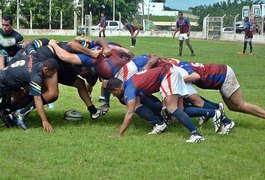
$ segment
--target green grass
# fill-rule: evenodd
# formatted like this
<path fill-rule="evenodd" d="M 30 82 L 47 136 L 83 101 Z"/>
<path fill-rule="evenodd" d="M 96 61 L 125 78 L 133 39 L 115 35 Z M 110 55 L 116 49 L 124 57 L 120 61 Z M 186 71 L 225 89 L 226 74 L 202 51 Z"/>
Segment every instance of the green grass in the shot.
<path fill-rule="evenodd" d="M 179 122 L 174 122 L 170 127 L 170 131 L 159 135 L 147 135 L 152 127 L 145 121 L 136 116 L 133 122 L 122 138 L 111 138 L 121 125 L 125 111 L 125 106 L 120 105 L 116 99 L 111 97 L 111 108 L 108 114 L 94 122 L 90 119 L 85 106 L 78 96 L 75 88 L 60 86 L 60 97 L 55 103 L 55 110 L 47 110 L 47 115 L 55 130 L 54 134 L 47 134 L 42 132 L 41 122 L 35 110 L 28 116 L 27 123 L 29 128 L 26 132 L 16 128 L 8 129 L 0 127 L 1 142 L 0 155 L 0 169 L 1 179 L 265 179 L 265 146 L 264 135 L 265 125 L 264 120 L 256 117 L 226 110 L 226 114 L 235 121 L 236 125 L 231 134 L 225 135 L 214 134 L 213 126 L 210 122 L 199 128 L 200 132 L 205 136 L 206 141 L 199 144 L 186 144 L 185 140 L 189 137 L 189 133 Z M 236 53 L 242 50 L 242 43 L 198 40 L 191 39 L 191 43 L 196 53 L 196 57 L 191 57 L 186 45 L 184 45 L 183 57 L 179 60 L 207 63 L 222 63 L 227 64 L 233 68 L 237 76 L 246 100 L 265 108 L 264 58 L 265 56 L 264 45 L 254 45 L 254 56 L 240 56 Z M 131 50 L 137 55 L 144 53 L 157 54 L 161 56 L 177 58 L 177 39 L 169 38 L 163 38 L 137 37 L 137 48 Z M 69 109 L 76 109 L 82 111 L 84 115 L 84 120 L 80 122 L 69 122 L 63 119 L 63 113 Z M 214 101 L 222 101 L 218 91 L 199 90 L 201 95 Z M 130 37 L 107 37 L 108 40 L 118 42 L 126 47 L 130 47 Z M 98 108 L 101 104 L 96 101 L 100 93 L 100 82 L 93 90 L 92 98 Z M 58 40 L 69 40 L 74 37 L 54 36 Z M 194 123 L 198 124 L 197 119 L 193 119 Z"/>

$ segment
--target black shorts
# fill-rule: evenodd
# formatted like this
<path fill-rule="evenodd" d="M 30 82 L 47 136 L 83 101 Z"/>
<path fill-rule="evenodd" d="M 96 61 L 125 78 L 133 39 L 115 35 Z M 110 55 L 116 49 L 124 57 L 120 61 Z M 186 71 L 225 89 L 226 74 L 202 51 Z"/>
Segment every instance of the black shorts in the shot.
<path fill-rule="evenodd" d="M 71 64 L 60 61 L 59 62 L 59 67 L 57 71 L 58 75 L 58 83 L 69 86 L 73 86 L 74 83 L 78 78 L 77 74 L 74 69 L 74 66 Z"/>

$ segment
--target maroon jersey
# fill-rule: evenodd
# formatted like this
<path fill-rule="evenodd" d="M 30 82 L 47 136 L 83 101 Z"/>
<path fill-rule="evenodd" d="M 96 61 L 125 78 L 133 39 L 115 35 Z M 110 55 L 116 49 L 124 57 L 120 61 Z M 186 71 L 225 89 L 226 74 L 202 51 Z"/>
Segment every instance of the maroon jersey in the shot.
<path fill-rule="evenodd" d="M 227 69 L 227 65 L 221 64 L 204 64 L 189 62 L 180 62 L 178 66 L 184 69 L 190 74 L 194 72 L 198 73 L 200 76 L 200 80 L 199 80 L 193 83 L 201 88 L 206 89 L 221 89 L 222 86 L 226 78 Z"/>

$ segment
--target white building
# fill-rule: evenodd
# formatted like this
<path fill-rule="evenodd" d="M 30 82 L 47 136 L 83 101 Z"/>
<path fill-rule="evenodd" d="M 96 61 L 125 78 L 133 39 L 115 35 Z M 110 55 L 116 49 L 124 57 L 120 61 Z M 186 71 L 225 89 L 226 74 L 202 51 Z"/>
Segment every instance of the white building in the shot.
<path fill-rule="evenodd" d="M 176 16 L 178 13 L 178 11 L 164 11 L 164 3 L 156 3 L 152 2 L 149 0 L 144 0 L 144 14 L 146 15 L 150 15 L 165 16 Z M 143 4 L 139 2 L 138 9 L 139 14 L 142 14 L 143 12 Z"/>

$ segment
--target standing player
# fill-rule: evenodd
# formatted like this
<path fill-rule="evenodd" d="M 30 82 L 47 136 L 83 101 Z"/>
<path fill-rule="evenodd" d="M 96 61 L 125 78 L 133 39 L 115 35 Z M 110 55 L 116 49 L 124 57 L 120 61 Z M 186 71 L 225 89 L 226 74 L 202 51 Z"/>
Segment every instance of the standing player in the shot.
<path fill-rule="evenodd" d="M 191 52 L 191 56 L 195 56 L 195 54 L 189 40 L 190 32 L 190 23 L 187 19 L 183 17 L 183 12 L 179 12 L 178 15 L 179 18 L 176 23 L 176 29 L 173 35 L 173 39 L 178 31 L 180 31 L 179 38 L 179 51 L 178 56 L 182 56 L 183 43 L 184 39 Z"/>
<path fill-rule="evenodd" d="M 21 48 L 19 44 L 23 41 L 23 39 L 22 35 L 17 32 L 18 31 L 13 30 L 12 26 L 13 24 L 13 20 L 11 16 L 5 16 L 4 18 L 3 16 L 2 27 L 1 29 L 0 27 L 0 69 L 3 69 L 10 60 L 9 56 L 10 57 L 13 57 L 18 51 Z"/>
<path fill-rule="evenodd" d="M 178 119 L 192 134 L 190 138 L 185 142 L 192 143 L 196 143 L 204 140 L 204 138 L 198 131 L 187 114 L 182 111 L 183 107 L 183 100 L 182 98 L 188 94 L 188 92 L 184 82 L 179 72 L 178 71 L 177 67 L 173 67 L 165 66 L 139 72 L 135 74 L 129 79 L 123 83 L 122 81 L 116 78 L 111 78 L 108 83 L 107 87 L 111 92 L 114 96 L 121 97 L 124 93 L 124 98 L 127 105 L 127 109 L 122 125 L 120 129 L 116 134 L 117 137 L 121 136 L 126 130 L 129 126 L 132 121 L 133 116 L 136 108 L 140 106 L 140 96 L 145 95 L 150 95 L 153 93 L 160 91 L 161 95 L 166 106 L 170 113 Z"/>
<path fill-rule="evenodd" d="M 138 27 L 131 24 L 126 21 L 125 24 L 125 26 L 129 31 L 131 35 L 131 40 L 132 46 L 130 47 L 135 47 L 136 45 L 136 39 L 139 33 L 139 29 Z"/>
<path fill-rule="evenodd" d="M 244 43 L 243 52 L 239 52 L 239 55 L 241 55 L 245 54 L 247 46 L 247 43 L 249 43 L 250 49 L 250 54 L 248 55 L 252 56 L 253 55 L 252 53 L 253 47 L 252 42 L 253 34 L 253 30 L 252 23 L 250 22 L 248 17 L 246 17 L 245 20 L 245 32 Z"/>
<path fill-rule="evenodd" d="M 103 33 L 103 37 L 105 37 L 105 33 L 106 23 L 106 19 L 103 12 L 102 14 L 101 12 L 100 22 L 99 29 L 100 27 L 99 33 L 99 37 L 101 37 L 101 33 Z"/>

